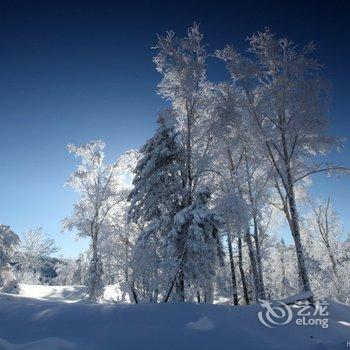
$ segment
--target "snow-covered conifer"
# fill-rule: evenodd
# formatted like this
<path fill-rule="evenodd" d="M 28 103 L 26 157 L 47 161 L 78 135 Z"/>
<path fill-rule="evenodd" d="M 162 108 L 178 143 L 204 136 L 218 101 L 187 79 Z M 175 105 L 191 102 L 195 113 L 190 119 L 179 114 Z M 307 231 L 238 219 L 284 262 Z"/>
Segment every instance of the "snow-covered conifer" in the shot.
<path fill-rule="evenodd" d="M 160 286 L 166 278 L 163 270 L 161 270 L 160 262 L 164 259 L 164 241 L 166 233 L 172 228 L 173 217 L 181 208 L 184 196 L 183 185 L 183 151 L 178 141 L 179 134 L 176 129 L 176 121 L 171 110 L 167 110 L 159 114 L 158 127 L 153 137 L 147 141 L 140 151 L 142 157 L 139 161 L 134 171 L 135 175 L 133 182 L 134 187 L 129 195 L 130 206 L 129 215 L 129 220 L 137 224 L 143 228 L 138 238 L 134 252 L 134 258 L 138 263 L 133 267 L 136 275 L 142 275 L 142 280 L 147 282 L 150 299 L 154 298 L 154 290 L 160 290 Z M 158 281 L 154 280 L 154 275 L 158 275 Z"/>
<path fill-rule="evenodd" d="M 159 115 L 158 122 L 159 127 L 152 138 L 148 140 L 140 150 L 142 157 L 139 161 L 134 171 L 135 175 L 133 181 L 134 188 L 129 195 L 130 206 L 129 215 L 131 221 L 135 222 L 152 223 L 150 227 L 154 227 L 156 221 L 163 220 L 168 216 L 174 215 L 178 210 L 181 205 L 183 193 L 182 177 L 183 169 L 183 151 L 178 142 L 179 135 L 175 127 L 176 121 L 171 110 L 166 110 Z"/>
<path fill-rule="evenodd" d="M 186 283 L 188 286 L 202 289 L 209 302 L 212 294 L 212 286 L 219 264 L 223 262 L 223 252 L 219 234 L 219 230 L 223 223 L 223 219 L 217 215 L 214 211 L 208 208 L 208 202 L 210 198 L 210 193 L 208 189 L 204 188 L 197 192 L 193 202 L 190 206 L 186 207 L 175 215 L 174 220 L 174 226 L 167 236 L 167 248 L 168 256 L 172 257 L 171 262 L 173 264 L 174 278 L 171 283 L 170 289 L 176 283 Z M 177 281 L 175 280 L 183 277 L 183 281 Z M 180 295 L 180 299 L 184 299 L 184 295 Z M 179 292 L 183 292 L 180 287 Z"/>

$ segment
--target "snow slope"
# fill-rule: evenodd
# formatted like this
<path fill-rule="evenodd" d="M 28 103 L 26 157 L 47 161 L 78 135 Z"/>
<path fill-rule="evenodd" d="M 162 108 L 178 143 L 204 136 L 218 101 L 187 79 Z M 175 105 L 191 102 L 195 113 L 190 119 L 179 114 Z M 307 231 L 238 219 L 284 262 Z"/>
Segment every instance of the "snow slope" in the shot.
<path fill-rule="evenodd" d="M 20 296 L 47 299 L 60 300 L 66 302 L 74 302 L 79 301 L 86 298 L 86 286 L 57 286 L 35 285 L 19 284 L 19 292 Z"/>
<path fill-rule="evenodd" d="M 19 284 L 19 295 L 26 297 L 30 297 L 51 300 L 59 300 L 63 302 L 70 303 L 85 300 L 87 300 L 87 293 L 86 286 L 77 285 L 71 286 L 55 286 L 37 285 Z M 120 302 L 125 301 L 129 302 L 129 296 L 122 292 L 121 287 L 117 284 L 113 285 L 109 285 L 105 287 L 103 299 L 107 302 Z"/>
<path fill-rule="evenodd" d="M 294 349 L 303 350 L 346 349 L 346 342 L 350 340 L 350 307 L 332 301 L 329 306 L 329 328 L 323 328 L 319 326 L 298 326 L 293 322 L 273 328 L 268 328 L 260 323 L 257 315 L 262 309 L 260 305 L 244 306 L 226 306 L 204 304 L 178 303 L 144 304 L 140 305 L 92 304 L 85 301 L 67 303 L 58 299 L 57 295 L 70 295 L 69 287 L 67 294 L 54 287 L 48 287 L 57 290 L 50 294 L 54 299 L 42 299 L 41 288 L 35 289 L 37 298 L 0 294 L 0 350 L 145 350 L 149 349 L 156 350 L 217 350 L 238 349 L 285 350 Z"/>

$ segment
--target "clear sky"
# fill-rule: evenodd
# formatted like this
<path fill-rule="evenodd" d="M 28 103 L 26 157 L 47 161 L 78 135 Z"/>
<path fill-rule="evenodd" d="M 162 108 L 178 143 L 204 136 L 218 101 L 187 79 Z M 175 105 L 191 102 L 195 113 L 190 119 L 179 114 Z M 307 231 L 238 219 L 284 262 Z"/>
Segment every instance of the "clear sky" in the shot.
<path fill-rule="evenodd" d="M 75 242 L 72 234 L 60 234 L 60 220 L 69 214 L 76 196 L 71 189 L 63 187 L 65 181 L 76 165 L 76 161 L 66 152 L 67 142 L 81 144 L 93 139 L 103 139 L 107 145 L 107 157 L 110 161 L 129 148 L 139 148 L 155 129 L 155 114 L 166 105 L 155 92 L 159 77 L 152 62 L 152 48 L 157 34 L 173 28 L 180 36 L 193 21 L 200 23 L 210 50 L 221 48 L 228 42 L 243 50 L 247 36 L 268 26 L 280 36 L 287 36 L 301 46 L 312 39 L 318 47 L 316 55 L 325 66 L 324 75 L 333 82 L 333 100 L 330 112 L 331 132 L 337 136 L 348 137 L 350 133 L 350 90 L 349 86 L 350 70 L 350 1 L 248 1 L 128 1 L 0 1 L 0 132 L 0 222 L 9 225 L 19 234 L 30 227 L 43 226 L 45 231 L 56 239 L 64 255 L 73 257 L 88 246 L 86 241 Z M 324 198 L 331 195 L 347 231 L 350 227 L 350 179 L 344 177 L 328 179 L 321 174 L 314 178 L 313 195 Z M 350 147 L 348 143 L 343 154 L 332 154 L 327 160 L 350 166 Z M 209 78 L 217 80 L 226 78 L 223 68 L 212 62 L 209 66 Z"/>

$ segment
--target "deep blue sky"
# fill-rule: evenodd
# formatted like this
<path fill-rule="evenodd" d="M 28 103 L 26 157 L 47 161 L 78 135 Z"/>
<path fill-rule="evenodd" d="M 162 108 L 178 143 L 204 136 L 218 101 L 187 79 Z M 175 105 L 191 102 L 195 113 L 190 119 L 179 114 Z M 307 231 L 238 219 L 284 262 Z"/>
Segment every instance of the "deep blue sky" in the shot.
<path fill-rule="evenodd" d="M 41 226 L 56 239 L 64 255 L 74 256 L 88 245 L 85 241 L 75 242 L 71 234 L 60 234 L 60 220 L 69 214 L 75 198 L 74 192 L 62 186 L 76 163 L 65 149 L 68 142 L 80 144 L 93 139 L 103 139 L 107 144 L 107 154 L 109 161 L 130 148 L 137 148 L 151 135 L 155 125 L 155 114 L 165 106 L 155 91 L 159 77 L 154 68 L 151 49 L 157 34 L 172 28 L 181 35 L 194 20 L 200 23 L 210 50 L 223 47 L 227 42 L 244 49 L 247 36 L 268 26 L 280 36 L 287 36 L 301 46 L 312 39 L 318 47 L 317 56 L 325 66 L 324 75 L 333 82 L 333 100 L 330 115 L 332 134 L 348 138 L 350 131 L 349 107 L 350 95 L 349 83 L 350 71 L 350 1 L 345 1 L 218 1 L 145 1 L 141 2 L 73 1 L 0 1 L 0 127 L 0 222 L 11 225 L 19 235 L 28 227 Z M 347 229 L 349 220 L 350 178 L 329 179 L 317 175 L 312 193 L 316 196 L 327 197 L 330 193 Z M 342 155 L 331 155 L 330 160 L 350 167 L 348 144 Z M 213 63 L 209 68 L 209 76 L 215 80 L 225 78 L 224 70 Z"/>

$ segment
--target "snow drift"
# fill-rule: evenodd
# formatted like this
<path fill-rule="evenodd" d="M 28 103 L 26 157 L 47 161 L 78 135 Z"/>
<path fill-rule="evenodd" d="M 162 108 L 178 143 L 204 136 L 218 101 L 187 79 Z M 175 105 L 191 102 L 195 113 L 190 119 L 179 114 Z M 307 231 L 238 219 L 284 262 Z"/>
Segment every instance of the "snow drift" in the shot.
<path fill-rule="evenodd" d="M 298 326 L 292 322 L 272 328 L 265 327 L 258 321 L 258 312 L 262 310 L 261 305 L 243 306 L 236 306 L 184 303 L 143 304 L 139 305 L 97 304 L 77 300 L 77 292 L 82 287 L 44 287 L 35 287 L 31 289 L 27 285 L 24 297 L 0 293 L 0 350 L 138 350 L 142 349 L 163 350 L 200 350 L 253 349 L 271 350 L 292 349 L 306 350 L 310 349 L 345 349 L 350 338 L 350 307 L 334 302 L 329 302 L 329 327 L 325 329 L 317 326 Z M 73 298 L 75 302 L 64 302 L 57 297 L 61 295 Z M 37 298 L 28 297 L 32 292 Z M 47 299 L 43 299 L 45 292 Z"/>

